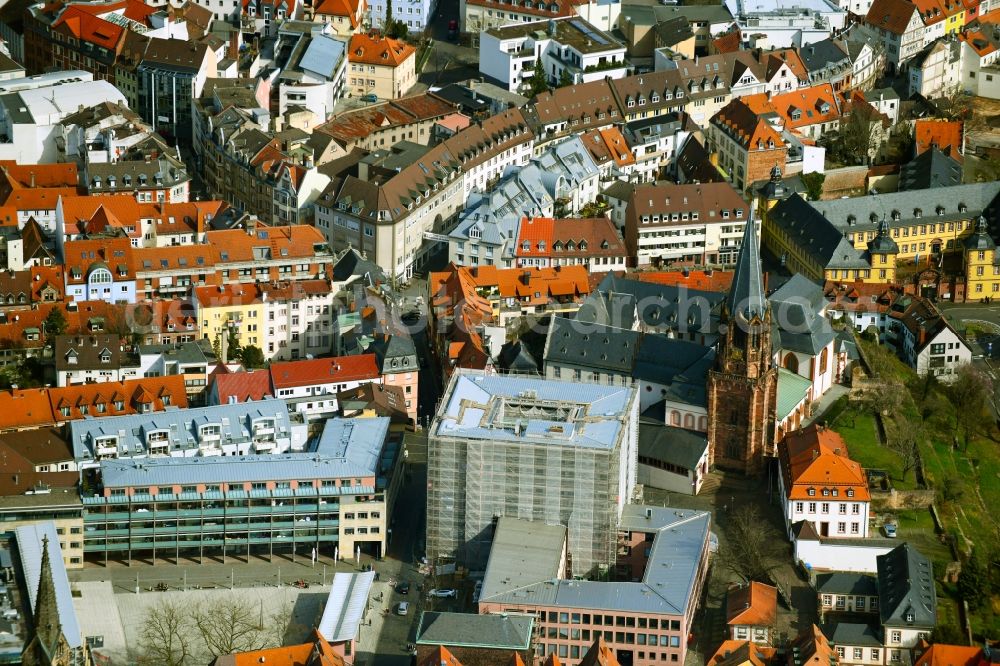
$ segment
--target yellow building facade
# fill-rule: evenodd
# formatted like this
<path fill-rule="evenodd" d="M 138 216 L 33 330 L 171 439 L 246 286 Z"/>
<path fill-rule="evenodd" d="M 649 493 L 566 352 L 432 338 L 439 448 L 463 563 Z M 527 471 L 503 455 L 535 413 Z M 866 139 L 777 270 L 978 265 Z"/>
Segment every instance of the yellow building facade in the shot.
<path fill-rule="evenodd" d="M 241 347 L 262 345 L 264 329 L 265 305 L 258 297 L 255 285 L 242 285 L 236 284 L 221 288 L 207 287 L 196 289 L 197 317 L 203 337 L 214 343 L 226 344 L 232 330 Z"/>

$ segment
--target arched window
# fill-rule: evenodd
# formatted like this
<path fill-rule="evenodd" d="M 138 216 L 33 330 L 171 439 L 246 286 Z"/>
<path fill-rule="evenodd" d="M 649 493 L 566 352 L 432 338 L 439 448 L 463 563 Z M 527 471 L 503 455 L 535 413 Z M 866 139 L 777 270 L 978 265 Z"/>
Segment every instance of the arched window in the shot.
<path fill-rule="evenodd" d="M 693 414 L 686 414 L 684 417 L 684 427 L 687 429 L 693 429 L 695 421 Z"/>
<path fill-rule="evenodd" d="M 788 370 L 797 373 L 798 371 L 798 360 L 794 353 L 790 352 L 786 355 L 784 360 L 783 367 Z"/>
<path fill-rule="evenodd" d="M 681 421 L 680 418 L 680 413 L 675 410 L 671 412 L 671 425 L 680 426 Z"/>
<path fill-rule="evenodd" d="M 822 374 L 827 371 L 828 359 L 828 348 L 824 348 L 820 355 L 819 368 L 819 372 Z"/>
<path fill-rule="evenodd" d="M 699 425 L 698 429 L 701 431 L 707 431 L 707 418 L 706 416 L 703 416 L 699 417 Z"/>

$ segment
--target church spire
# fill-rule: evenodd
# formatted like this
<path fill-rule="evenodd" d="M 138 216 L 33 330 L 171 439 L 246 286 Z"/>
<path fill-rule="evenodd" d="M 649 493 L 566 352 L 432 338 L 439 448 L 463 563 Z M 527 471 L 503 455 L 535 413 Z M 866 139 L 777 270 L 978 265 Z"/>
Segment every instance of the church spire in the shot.
<path fill-rule="evenodd" d="M 54 581 L 51 566 L 49 548 L 49 537 L 45 535 L 42 542 L 42 558 L 40 568 L 38 587 L 35 601 L 34 624 L 35 637 L 33 643 L 38 643 L 44 653 L 50 657 L 57 654 L 60 644 L 63 639 Z"/>
<path fill-rule="evenodd" d="M 740 315 L 749 321 L 755 316 L 763 316 L 767 306 L 763 288 L 761 259 L 754 215 L 751 207 L 749 218 L 746 224 L 731 287 L 726 303 L 729 316 Z"/>

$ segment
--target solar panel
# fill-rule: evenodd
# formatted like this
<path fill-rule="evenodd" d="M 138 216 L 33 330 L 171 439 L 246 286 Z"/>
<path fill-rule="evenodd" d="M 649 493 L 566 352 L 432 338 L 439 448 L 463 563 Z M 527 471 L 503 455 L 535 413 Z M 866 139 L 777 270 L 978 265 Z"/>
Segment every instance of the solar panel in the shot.
<path fill-rule="evenodd" d="M 570 22 L 572 26 L 582 33 L 589 39 L 600 45 L 607 45 L 610 43 L 603 36 L 597 33 L 590 27 L 577 19 L 572 19 Z"/>

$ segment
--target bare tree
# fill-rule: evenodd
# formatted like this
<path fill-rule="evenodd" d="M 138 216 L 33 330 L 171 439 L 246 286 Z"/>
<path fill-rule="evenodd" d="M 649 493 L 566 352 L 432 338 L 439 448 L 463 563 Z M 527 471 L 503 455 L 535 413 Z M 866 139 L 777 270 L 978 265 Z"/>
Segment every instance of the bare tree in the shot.
<path fill-rule="evenodd" d="M 274 646 L 273 633 L 269 628 L 269 621 L 265 624 L 264 609 L 233 595 L 227 595 L 199 605 L 192 614 L 195 629 L 212 658 L 237 652 L 252 651 Z"/>
<path fill-rule="evenodd" d="M 895 413 L 901 407 L 905 388 L 899 381 L 893 380 L 867 390 L 864 395 L 864 400 L 873 413 L 883 415 Z"/>
<path fill-rule="evenodd" d="M 757 506 L 752 504 L 745 504 L 731 512 L 727 543 L 720 551 L 719 557 L 722 565 L 745 581 L 772 582 L 772 573 L 780 566 L 782 559 L 781 546 L 783 539 L 761 513 Z"/>
<path fill-rule="evenodd" d="M 920 429 L 916 423 L 907 419 L 896 419 L 894 435 L 888 438 L 888 447 L 900 457 L 902 479 L 905 480 L 909 472 L 915 470 L 919 462 L 919 443 Z"/>
<path fill-rule="evenodd" d="M 167 666 L 184 666 L 192 662 L 192 621 L 188 608 L 178 602 L 162 601 L 148 611 L 144 618 L 141 633 L 144 651 L 139 663 Z"/>
<path fill-rule="evenodd" d="M 950 386 L 950 392 L 956 415 L 956 436 L 961 432 L 965 449 L 968 449 L 969 440 L 976 430 L 984 421 L 982 417 L 993 391 L 990 379 L 978 368 L 968 363 L 962 365 L 957 369 L 954 380 Z"/>

